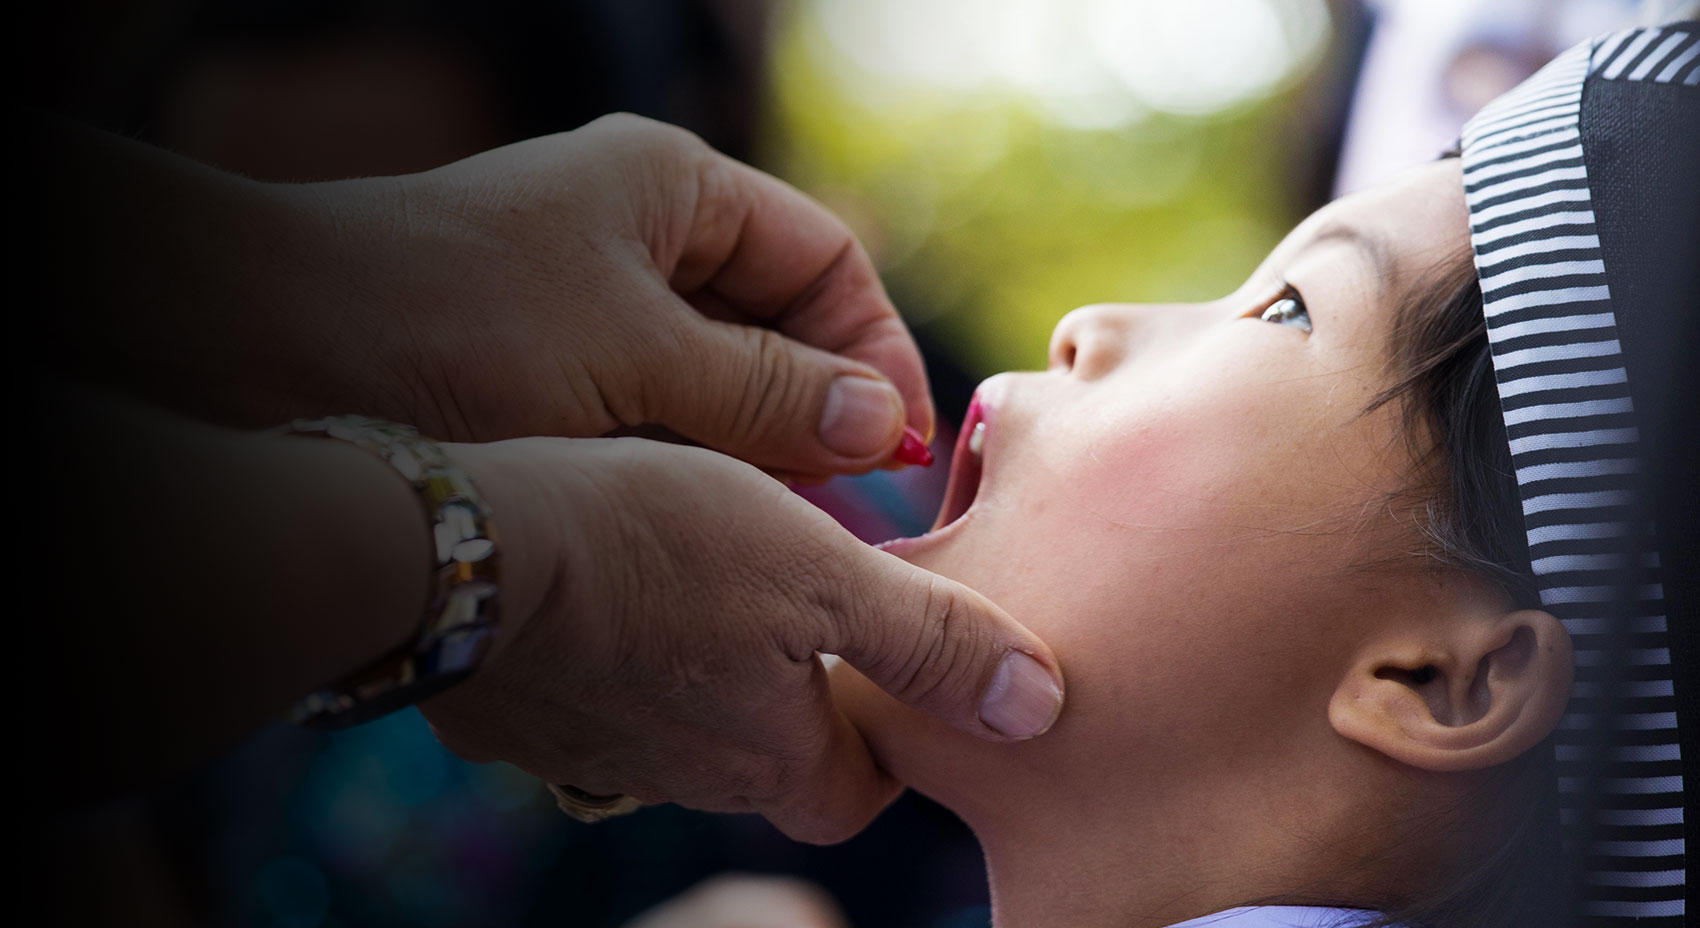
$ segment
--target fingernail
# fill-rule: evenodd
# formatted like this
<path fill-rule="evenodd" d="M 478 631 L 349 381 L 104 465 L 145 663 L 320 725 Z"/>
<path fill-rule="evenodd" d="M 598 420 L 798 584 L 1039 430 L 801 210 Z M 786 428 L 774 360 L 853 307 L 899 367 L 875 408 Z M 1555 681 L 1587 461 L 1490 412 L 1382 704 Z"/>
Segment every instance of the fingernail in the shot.
<path fill-rule="evenodd" d="M 834 380 L 829 390 L 822 414 L 819 434 L 822 441 L 832 451 L 847 457 L 865 457 L 886 451 L 895 426 L 902 414 L 902 402 L 895 389 L 882 381 L 855 375 L 844 375 Z"/>
<path fill-rule="evenodd" d="M 979 712 L 981 721 L 989 727 L 1011 738 L 1026 739 L 1042 734 L 1052 726 L 1062 710 L 1063 693 L 1050 673 L 1043 665 L 1025 653 L 1012 650 L 1004 657 L 984 695 Z"/>
<path fill-rule="evenodd" d="M 899 463 L 928 467 L 934 462 L 934 457 L 919 431 L 910 426 L 904 426 L 901 442 L 892 457 Z"/>

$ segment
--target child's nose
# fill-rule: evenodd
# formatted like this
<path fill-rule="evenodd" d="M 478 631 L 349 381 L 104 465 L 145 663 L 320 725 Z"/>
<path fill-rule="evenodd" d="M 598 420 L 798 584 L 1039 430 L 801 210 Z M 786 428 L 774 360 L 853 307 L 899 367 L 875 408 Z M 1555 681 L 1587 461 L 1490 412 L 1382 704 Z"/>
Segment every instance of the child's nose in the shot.
<path fill-rule="evenodd" d="M 1054 330 L 1049 349 L 1049 370 L 1058 370 L 1082 379 L 1095 379 L 1112 371 L 1122 360 L 1127 348 L 1127 338 L 1125 313 L 1118 312 L 1119 307 L 1109 304 L 1100 304 L 1078 308 L 1065 315 Z"/>

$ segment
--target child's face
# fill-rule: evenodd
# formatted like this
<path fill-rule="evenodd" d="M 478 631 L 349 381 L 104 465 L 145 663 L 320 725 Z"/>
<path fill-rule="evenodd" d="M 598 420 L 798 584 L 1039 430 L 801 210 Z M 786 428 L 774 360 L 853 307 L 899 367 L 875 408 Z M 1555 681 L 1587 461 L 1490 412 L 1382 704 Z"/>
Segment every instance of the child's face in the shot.
<path fill-rule="evenodd" d="M 1306 740 L 1327 738 L 1327 701 L 1364 630 L 1401 620 L 1449 595 L 1449 586 L 1421 556 L 1409 514 L 1391 500 L 1416 481 L 1397 403 L 1363 414 L 1374 397 L 1390 385 L 1389 339 L 1398 303 L 1428 272 L 1468 257 L 1467 217 L 1456 160 L 1415 169 L 1394 184 L 1336 202 L 1301 223 L 1238 291 L 1216 302 L 1193 305 L 1095 305 L 1071 312 L 1055 329 L 1047 372 L 998 374 L 979 390 L 985 413 L 983 472 L 968 513 L 941 531 L 891 546 L 901 557 L 979 589 L 1051 643 L 1065 673 L 1068 703 L 1052 733 L 1016 747 L 979 744 L 900 706 L 840 667 L 834 681 L 889 770 L 974 819 L 977 805 L 995 805 L 976 785 L 1024 769 L 1055 785 L 1113 767 L 1113 776 L 1161 791 L 1165 782 L 1213 775 L 1226 757 L 1305 749 Z M 1283 294 L 1283 280 L 1301 295 L 1313 329 L 1260 317 Z M 1104 796 L 1106 784 L 1074 785 Z"/>

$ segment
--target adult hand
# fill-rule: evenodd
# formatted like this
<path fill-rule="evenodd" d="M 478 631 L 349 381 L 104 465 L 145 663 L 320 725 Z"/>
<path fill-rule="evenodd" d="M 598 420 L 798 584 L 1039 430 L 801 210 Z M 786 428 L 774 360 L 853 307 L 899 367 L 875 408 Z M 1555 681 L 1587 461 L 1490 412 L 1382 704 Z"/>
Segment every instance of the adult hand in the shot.
<path fill-rule="evenodd" d="M 1045 644 L 979 594 L 861 543 L 829 517 L 751 466 L 709 451 L 634 438 L 571 440 L 538 438 L 452 448 L 497 512 L 504 545 L 504 640 L 473 677 L 420 706 L 448 748 L 472 760 L 506 760 L 550 782 L 709 810 L 760 812 L 793 838 L 826 843 L 853 835 L 897 794 L 899 787 L 876 763 L 859 733 L 833 705 L 820 653 L 837 654 L 891 694 L 964 730 L 991 740 L 1010 741 L 1037 735 L 1050 726 L 1063 704 L 1057 662 Z"/>
<path fill-rule="evenodd" d="M 775 471 L 814 476 L 859 472 L 889 463 L 905 423 L 930 436 L 934 417 L 921 359 L 860 245 L 840 221 L 794 188 L 717 153 L 683 129 L 619 114 L 574 131 L 518 143 L 417 175 L 283 188 L 310 229 L 334 221 L 336 234 L 316 233 L 325 251 L 314 264 L 340 269 L 308 281 L 326 292 L 297 297 L 298 306 L 340 306 L 335 320 L 302 323 L 340 334 L 325 347 L 346 356 L 327 363 L 345 379 L 336 400 L 348 409 L 407 421 L 436 437 L 475 441 L 530 435 L 599 436 L 621 428 L 656 426 Z"/>

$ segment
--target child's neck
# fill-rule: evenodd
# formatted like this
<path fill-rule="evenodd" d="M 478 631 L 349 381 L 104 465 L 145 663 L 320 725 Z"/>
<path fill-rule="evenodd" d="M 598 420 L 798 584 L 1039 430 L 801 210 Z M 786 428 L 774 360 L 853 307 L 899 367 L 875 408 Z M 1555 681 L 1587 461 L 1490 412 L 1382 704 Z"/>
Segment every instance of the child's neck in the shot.
<path fill-rule="evenodd" d="M 973 823 L 985 853 L 995 928 L 1158 928 L 1243 905 L 1265 903 L 1350 905 L 1352 899 L 1372 898 L 1374 893 L 1339 886 L 1340 874 L 1352 868 L 1347 848 L 1310 845 L 1321 836 L 1291 822 L 1274 822 L 1246 804 L 1176 797 L 1141 810 L 1124 803 L 1083 803 L 1075 796 L 1050 808 L 1035 807 Z M 1294 853 L 1294 841 L 1308 845 L 1307 853 Z"/>
<path fill-rule="evenodd" d="M 1022 836 L 1018 834 L 982 835 L 992 900 L 993 928 L 1158 928 L 1227 908 L 1257 897 L 1245 895 L 1235 874 L 1221 873 L 1208 861 L 1196 861 L 1192 856 L 1156 842 L 1142 847 L 1139 842 L 1107 842 L 1091 832 L 1072 829 L 1068 841 L 1058 842 L 1055 834 Z"/>

